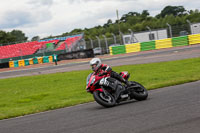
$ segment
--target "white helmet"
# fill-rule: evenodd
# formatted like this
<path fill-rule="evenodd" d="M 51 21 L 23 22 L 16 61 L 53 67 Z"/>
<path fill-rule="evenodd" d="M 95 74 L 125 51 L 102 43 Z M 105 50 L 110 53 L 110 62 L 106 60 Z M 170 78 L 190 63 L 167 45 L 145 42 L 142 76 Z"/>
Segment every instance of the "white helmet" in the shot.
<path fill-rule="evenodd" d="M 97 71 L 98 69 L 101 65 L 101 60 L 98 58 L 93 58 L 90 62 L 90 66 L 92 66 L 92 68 L 93 71 Z M 95 66 L 92 65 L 97 65 Z"/>

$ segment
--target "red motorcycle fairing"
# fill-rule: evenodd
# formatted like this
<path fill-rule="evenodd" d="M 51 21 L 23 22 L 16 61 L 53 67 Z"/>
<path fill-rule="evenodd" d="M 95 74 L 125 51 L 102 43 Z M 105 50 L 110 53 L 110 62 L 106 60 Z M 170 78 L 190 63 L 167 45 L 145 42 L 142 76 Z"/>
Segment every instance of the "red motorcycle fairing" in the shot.
<path fill-rule="evenodd" d="M 92 73 L 88 75 L 87 79 L 87 83 L 86 90 L 89 92 L 93 93 L 94 91 L 98 91 L 103 92 L 103 90 L 104 89 L 100 88 L 98 87 L 100 86 L 96 85 L 101 79 L 105 77 L 109 77 L 109 75 L 105 75 L 99 76 L 99 72 L 98 74 L 96 73 Z"/>
<path fill-rule="evenodd" d="M 126 71 L 122 71 L 124 72 L 120 72 L 120 77 L 121 75 L 124 79 L 128 80 L 130 76 L 130 74 Z"/>
<path fill-rule="evenodd" d="M 103 89 L 101 88 L 97 89 L 94 90 L 97 91 L 103 92 Z"/>

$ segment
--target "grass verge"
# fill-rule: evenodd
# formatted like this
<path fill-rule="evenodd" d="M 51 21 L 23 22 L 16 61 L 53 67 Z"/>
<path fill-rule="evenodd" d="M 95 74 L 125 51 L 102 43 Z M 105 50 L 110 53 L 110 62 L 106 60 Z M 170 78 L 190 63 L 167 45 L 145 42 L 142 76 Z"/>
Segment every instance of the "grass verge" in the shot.
<path fill-rule="evenodd" d="M 87 75 L 92 71 L 88 70 L 85 70 L 83 71 L 76 71 L 43 75 L 21 77 L 5 79 L 0 79 L 0 119 L 10 118 L 43 111 L 70 106 L 87 102 L 93 101 L 93 98 L 91 94 L 86 93 L 85 88 Z M 144 85 L 148 89 L 154 89 L 162 87 L 174 85 L 200 80 L 200 58 L 192 58 L 183 60 L 166 62 L 146 64 L 132 65 L 127 65 L 123 66 L 113 67 L 113 70 L 118 72 L 123 71 L 129 71 L 131 74 L 130 80 L 133 80 L 139 82 Z"/>

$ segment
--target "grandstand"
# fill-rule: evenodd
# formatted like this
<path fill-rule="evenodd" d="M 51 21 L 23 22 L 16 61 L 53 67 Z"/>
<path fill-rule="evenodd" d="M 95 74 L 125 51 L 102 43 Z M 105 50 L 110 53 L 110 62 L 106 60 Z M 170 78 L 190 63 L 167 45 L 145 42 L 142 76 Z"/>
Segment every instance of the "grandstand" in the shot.
<path fill-rule="evenodd" d="M 45 63 L 50 62 L 51 58 L 50 56 L 55 55 L 63 54 L 67 53 L 68 55 L 72 53 L 70 52 L 74 52 L 80 50 L 79 45 L 80 47 L 80 42 L 83 38 L 83 34 L 79 34 L 77 35 L 62 37 L 60 37 L 49 39 L 42 40 L 29 42 L 14 44 L 4 46 L 0 46 L 0 68 L 11 67 L 15 67 L 29 65 L 34 64 L 37 62 L 33 63 L 29 62 L 29 63 L 26 62 L 27 60 L 38 59 L 38 62 L 43 63 Z M 17 64 L 11 65 L 14 62 L 18 62 Z M 42 61 L 39 61 L 40 56 L 42 59 Z M 48 62 L 46 59 L 49 57 Z M 21 64 L 19 63 L 24 62 Z"/>
<path fill-rule="evenodd" d="M 47 43 L 52 43 L 52 42 L 56 43 L 60 40 L 52 40 L 54 41 L 42 42 L 36 42 L 38 41 L 30 42 L 22 43 L 10 45 L 5 46 L 1 46 L 0 49 L 0 59 L 9 58 L 21 56 L 31 55 L 35 53 L 36 51 L 37 53 L 37 50 L 41 48 Z"/>
<path fill-rule="evenodd" d="M 35 54 L 41 51 L 39 50 L 41 49 L 47 49 L 49 51 L 54 51 L 65 50 L 66 48 L 66 43 L 68 48 L 74 47 L 73 46 L 73 44 L 80 40 L 82 37 L 82 35 L 77 35 L 75 36 L 70 36 L 57 38 L 51 39 L 49 39 L 37 41 L 23 43 L 8 45 L 4 46 L 0 46 L 0 59 L 10 58 L 22 56 L 31 55 Z M 61 42 L 59 47 L 57 45 L 60 41 Z M 63 40 L 64 39 L 66 40 Z"/>
<path fill-rule="evenodd" d="M 67 46 L 67 48 L 70 52 L 75 45 L 73 44 L 77 42 L 77 40 L 83 39 L 82 38 L 81 36 L 74 36 L 72 37 L 68 37 L 56 50 L 56 51 L 61 50 L 65 50 Z"/>

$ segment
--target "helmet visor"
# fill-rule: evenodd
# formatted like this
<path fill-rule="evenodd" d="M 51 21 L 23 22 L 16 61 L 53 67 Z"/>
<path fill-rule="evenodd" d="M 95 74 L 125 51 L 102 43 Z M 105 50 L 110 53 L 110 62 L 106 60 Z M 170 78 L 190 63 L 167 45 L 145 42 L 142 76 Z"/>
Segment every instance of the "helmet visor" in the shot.
<path fill-rule="evenodd" d="M 98 65 L 95 64 L 91 65 L 92 70 L 95 71 L 97 66 Z"/>

